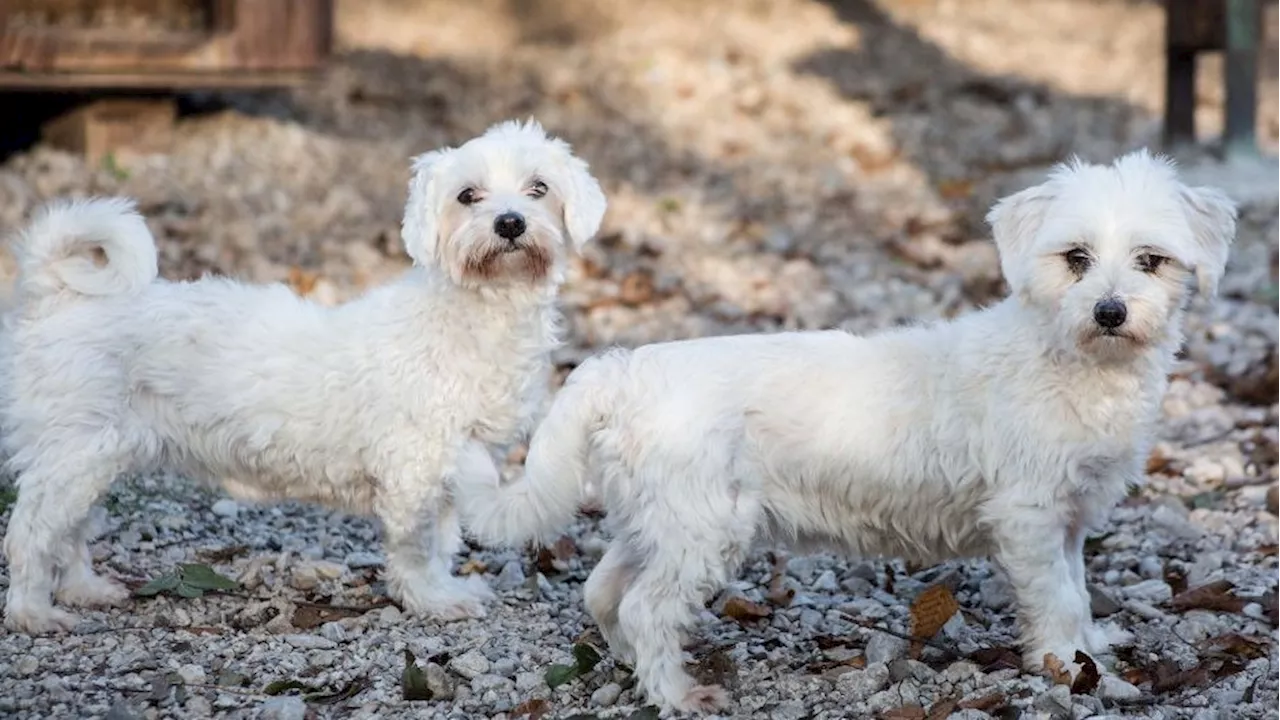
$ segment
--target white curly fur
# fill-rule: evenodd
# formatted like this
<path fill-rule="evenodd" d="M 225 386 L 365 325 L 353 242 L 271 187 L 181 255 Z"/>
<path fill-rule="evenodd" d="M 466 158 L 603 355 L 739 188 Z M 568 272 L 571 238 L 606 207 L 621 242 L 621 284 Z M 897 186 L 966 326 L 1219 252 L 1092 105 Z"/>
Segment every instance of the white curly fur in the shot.
<path fill-rule="evenodd" d="M 10 572 L 4 622 L 12 629 L 35 632 L 69 629 L 77 617 L 53 605 L 119 604 L 128 596 L 120 584 L 94 573 L 86 545 L 86 515 L 112 482 L 124 473 L 167 467 L 223 486 L 238 499 L 297 499 L 376 517 L 382 522 L 389 590 L 409 611 L 447 619 L 482 615 L 489 592 L 482 582 L 465 582 L 450 572 L 460 533 L 446 491 L 462 457 L 484 456 L 527 433 L 546 393 L 549 352 L 557 345 L 560 317 L 554 305 L 567 254 L 595 234 L 605 210 L 605 198 L 583 162 L 533 122 L 500 124 L 462 146 L 428 153 L 416 160 L 404 220 L 404 241 L 417 266 L 400 280 L 333 309 L 300 299 L 282 285 L 253 286 L 217 277 L 179 283 L 158 280 L 153 237 L 129 200 L 107 199 L 55 203 L 40 214 L 17 242 L 21 278 L 0 349 L 0 420 L 19 491 L 4 541 Z M 514 212 L 522 216 L 526 230 L 513 240 L 497 235 L 495 217 Z M 470 187 L 471 205 L 457 198 Z"/>
<path fill-rule="evenodd" d="M 721 688 L 698 686 L 682 667 L 680 640 L 706 598 L 732 579 L 754 540 L 762 538 L 868 556 L 895 556 L 929 564 L 956 557 L 990 556 L 1009 574 L 1015 592 L 1026 664 L 1035 669 L 1050 651 L 1069 664 L 1077 649 L 1100 654 L 1126 634 L 1092 622 L 1082 552 L 1086 531 L 1100 523 L 1130 485 L 1141 480 L 1171 363 L 1182 340 L 1181 324 L 1192 274 L 1209 293 L 1221 275 L 1235 226 L 1235 207 L 1217 190 L 1184 187 L 1168 162 L 1138 151 L 1105 166 L 1076 163 L 1056 169 L 1045 183 L 1000 200 L 989 215 L 1012 295 L 993 307 L 954 320 L 860 337 L 837 331 L 709 338 L 619 350 L 588 361 L 573 372 L 532 439 L 524 480 L 500 487 L 496 474 L 472 473 L 456 488 L 463 525 L 490 544 L 546 539 L 571 519 L 584 496 L 600 494 L 615 540 L 586 583 L 585 601 L 614 652 L 635 666 L 640 689 L 667 709 L 711 710 L 728 699 Z M 1124 303 L 1128 317 L 1109 335 L 1095 318 L 1095 305 L 1106 298 Z M 1073 271 L 1065 254 L 1077 247 L 1089 262 Z M 1143 271 L 1143 255 L 1169 258 L 1152 272 Z"/>

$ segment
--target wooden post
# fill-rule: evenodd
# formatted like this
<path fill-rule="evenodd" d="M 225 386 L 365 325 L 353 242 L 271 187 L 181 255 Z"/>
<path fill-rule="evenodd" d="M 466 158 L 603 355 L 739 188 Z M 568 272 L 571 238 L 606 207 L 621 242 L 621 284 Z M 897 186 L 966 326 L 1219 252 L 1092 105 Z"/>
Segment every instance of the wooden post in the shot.
<path fill-rule="evenodd" d="M 1224 153 L 1228 158 L 1256 154 L 1256 118 L 1260 23 L 1260 8 L 1256 0 L 1226 0 L 1226 17 L 1224 79 L 1226 98 L 1225 122 L 1223 139 Z"/>

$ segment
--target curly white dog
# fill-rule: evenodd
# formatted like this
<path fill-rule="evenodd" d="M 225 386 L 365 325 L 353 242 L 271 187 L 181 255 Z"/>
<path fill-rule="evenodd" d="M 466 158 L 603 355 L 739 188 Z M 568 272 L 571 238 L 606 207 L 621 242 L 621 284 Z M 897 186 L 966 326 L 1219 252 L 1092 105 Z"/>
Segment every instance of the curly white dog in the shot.
<path fill-rule="evenodd" d="M 499 487 L 495 472 L 472 472 L 457 491 L 462 523 L 484 540 L 500 544 L 545 539 L 571 519 L 583 496 L 600 494 L 616 539 L 586 583 L 585 601 L 614 652 L 633 665 L 648 697 L 670 709 L 711 710 L 728 701 L 721 687 L 697 686 L 682 667 L 680 640 L 705 598 L 732 578 L 757 537 L 869 556 L 896 556 L 928 564 L 955 557 L 990 556 L 1008 573 L 1016 595 L 1025 662 L 1036 669 L 1050 652 L 1069 664 L 1077 649 L 1097 654 L 1126 635 L 1091 620 L 1082 551 L 1086 530 L 1101 522 L 1130 485 L 1140 481 L 1171 364 L 1182 340 L 1181 324 L 1193 274 L 1204 293 L 1215 292 L 1235 230 L 1235 206 L 1218 191 L 1181 185 L 1170 163 L 1139 151 L 1105 166 L 1076 163 L 1056 169 L 1045 183 L 1000 200 L 988 216 L 1013 295 L 992 307 L 949 322 L 858 337 L 837 331 L 712 338 L 652 345 L 591 359 L 573 373 L 532 440 L 524 481 Z"/>
<path fill-rule="evenodd" d="M 48 207 L 20 238 L 17 307 L 9 314 L 0 360 L 4 440 L 20 490 L 4 540 L 10 571 L 5 621 L 9 628 L 37 632 L 70 628 L 77 616 L 53 606 L 120 603 L 128 596 L 123 586 L 94 572 L 86 545 L 86 515 L 115 478 L 126 472 L 165 467 L 222 484 L 233 496 L 250 500 L 297 499 L 378 517 L 382 523 L 389 590 L 411 612 L 451 619 L 483 615 L 488 587 L 452 576 L 451 559 L 461 540 L 447 491 L 462 446 L 497 447 L 527 433 L 546 396 L 550 351 L 557 345 L 560 317 L 554 304 L 568 254 L 595 235 L 607 205 L 586 164 L 533 122 L 500 124 L 459 147 L 416 157 L 403 224 L 404 244 L 417 265 L 400 280 L 333 309 L 298 298 L 282 285 L 252 286 L 214 277 L 183 284 L 158 280 L 154 239 L 129 201 L 115 199 L 66 202 Z"/>

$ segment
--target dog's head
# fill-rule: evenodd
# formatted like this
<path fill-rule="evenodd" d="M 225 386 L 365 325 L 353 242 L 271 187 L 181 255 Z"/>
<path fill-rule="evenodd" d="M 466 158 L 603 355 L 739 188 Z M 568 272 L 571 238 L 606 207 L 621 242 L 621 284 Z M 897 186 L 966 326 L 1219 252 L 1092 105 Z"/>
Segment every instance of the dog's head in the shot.
<path fill-rule="evenodd" d="M 1124 360 L 1141 350 L 1180 336 L 1180 320 L 1193 276 L 1202 294 L 1215 294 L 1235 232 L 1236 206 L 1221 192 L 1212 188 L 1188 187 L 1179 181 L 1171 162 L 1141 150 L 1121 157 L 1108 166 L 1075 162 L 1057 167 L 1044 183 L 999 200 L 988 215 L 1006 279 L 1019 301 L 1043 314 L 1045 326 L 1068 345 L 1100 359 Z"/>
<path fill-rule="evenodd" d="M 607 203 L 598 182 L 589 174 L 587 164 L 573 155 L 567 143 L 548 136 L 535 121 L 524 123 L 512 121 L 493 126 L 486 133 L 458 147 L 431 151 L 414 159 L 402 235 L 408 253 L 418 265 L 440 267 L 457 283 L 470 286 L 519 283 L 536 284 L 557 281 L 566 255 L 580 248 L 598 231 Z"/>

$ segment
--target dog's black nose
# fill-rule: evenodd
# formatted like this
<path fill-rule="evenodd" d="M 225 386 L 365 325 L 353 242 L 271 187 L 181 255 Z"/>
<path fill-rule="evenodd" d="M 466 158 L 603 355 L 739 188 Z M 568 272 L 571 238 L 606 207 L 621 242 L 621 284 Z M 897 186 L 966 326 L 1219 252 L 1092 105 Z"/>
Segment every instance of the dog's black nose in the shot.
<path fill-rule="evenodd" d="M 1093 310 L 1093 315 L 1096 323 L 1101 327 L 1111 329 L 1121 326 L 1127 318 L 1127 310 L 1123 301 L 1112 298 L 1098 301 Z"/>
<path fill-rule="evenodd" d="M 508 240 L 514 240 L 522 235 L 526 229 L 526 224 L 524 219 L 520 214 L 513 212 L 507 212 L 497 216 L 494 221 L 494 232 L 498 235 Z"/>

